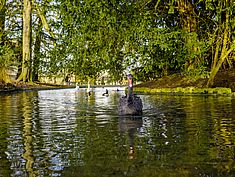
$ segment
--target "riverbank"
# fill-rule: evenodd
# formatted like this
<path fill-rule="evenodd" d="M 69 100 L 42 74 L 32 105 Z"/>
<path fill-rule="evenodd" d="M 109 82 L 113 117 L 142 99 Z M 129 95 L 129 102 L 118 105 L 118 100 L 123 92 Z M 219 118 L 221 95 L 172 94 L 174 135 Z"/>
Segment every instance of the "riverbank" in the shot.
<path fill-rule="evenodd" d="M 135 92 L 154 93 L 161 93 L 184 94 L 224 94 L 235 95 L 235 69 L 228 69 L 218 73 L 215 78 L 214 83 L 211 88 L 206 88 L 206 84 L 209 78 L 198 78 L 198 79 L 175 74 L 170 76 L 165 76 L 161 78 L 154 80 L 142 83 L 135 86 Z M 75 85 L 62 85 L 42 83 L 26 83 L 18 82 L 20 83 L 4 84 L 0 84 L 0 93 L 7 93 L 20 91 L 33 90 L 61 89 L 70 88 L 75 88 Z M 94 87 L 99 87 L 98 85 Z M 107 87 L 109 86 L 104 86 Z"/>
<path fill-rule="evenodd" d="M 20 82 L 18 83 L 13 83 L 1 84 L 0 82 L 0 94 L 16 92 L 23 91 L 37 90 L 41 90 L 58 89 L 68 88 L 72 88 L 75 86 L 61 85 L 54 84 L 40 83 L 26 83 Z"/>
<path fill-rule="evenodd" d="M 167 94 L 180 95 L 187 95 L 191 94 L 196 95 L 194 94 L 201 95 L 203 94 L 208 95 L 224 95 L 235 96 L 235 92 L 232 92 L 230 88 L 219 87 L 213 88 L 204 88 L 188 87 L 182 88 L 184 87 L 170 88 L 156 88 L 140 87 L 136 87 L 135 90 L 136 93 L 151 93 Z"/>
<path fill-rule="evenodd" d="M 76 88 L 76 85 L 72 84 L 73 85 L 60 85 L 56 84 L 42 83 L 28 83 L 18 82 L 20 83 L 15 83 L 1 84 L 0 82 L 0 94 L 9 93 L 24 91 L 42 90 L 63 89 Z M 108 88 L 110 87 L 114 87 L 113 85 L 92 85 L 91 88 L 104 87 Z M 87 85 L 79 85 L 80 88 L 87 88 Z M 115 87 L 124 87 L 126 86 L 116 85 Z"/>
<path fill-rule="evenodd" d="M 135 92 L 154 93 L 162 93 L 183 94 L 219 94 L 234 95 L 235 91 L 235 69 L 228 69 L 230 70 L 226 70 L 218 72 L 216 76 L 213 84 L 211 88 L 207 88 L 206 86 L 208 79 L 209 78 L 193 78 L 175 74 L 176 75 L 166 76 L 150 81 L 140 84 L 136 85 L 135 90 Z"/>

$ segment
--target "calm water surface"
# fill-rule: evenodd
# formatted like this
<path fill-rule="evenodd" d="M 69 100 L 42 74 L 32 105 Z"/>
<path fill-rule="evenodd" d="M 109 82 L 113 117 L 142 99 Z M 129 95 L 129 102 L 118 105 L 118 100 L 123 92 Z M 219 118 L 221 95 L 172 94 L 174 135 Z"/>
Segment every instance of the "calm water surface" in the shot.
<path fill-rule="evenodd" d="M 75 176 L 84 177 L 115 177 L 132 176 L 136 177 L 177 176 L 184 176 L 188 177 L 195 176 L 235 176 L 234 144 L 235 140 L 235 101 L 234 97 L 218 96 L 177 96 L 155 95 L 140 95 L 143 101 L 144 108 L 142 117 L 119 117 L 117 111 L 118 99 L 124 92 L 110 91 L 109 97 L 102 96 L 102 88 L 96 88 L 91 96 L 87 97 L 84 90 L 67 89 L 31 92 L 24 92 L 0 96 L 0 177 L 17 176 L 62 176 L 71 177 Z M 134 146 L 134 152 L 130 150 L 130 146 Z"/>

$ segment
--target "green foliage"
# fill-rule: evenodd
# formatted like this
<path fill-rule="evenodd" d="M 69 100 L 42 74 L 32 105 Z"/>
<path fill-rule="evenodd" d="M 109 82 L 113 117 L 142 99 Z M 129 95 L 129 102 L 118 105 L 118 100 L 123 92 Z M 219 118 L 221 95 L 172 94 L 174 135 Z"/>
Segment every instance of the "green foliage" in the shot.
<path fill-rule="evenodd" d="M 218 37 L 222 37 L 223 27 L 224 13 L 227 9 L 230 13 L 230 40 L 234 40 L 234 5 L 229 2 L 228 8 L 225 8 L 225 1 L 208 0 L 204 1 L 148 0 L 131 1 L 121 0 L 112 1 L 106 0 L 87 0 L 83 1 L 69 0 L 56 0 L 44 1 L 34 0 L 34 7 L 38 7 L 44 16 L 47 23 L 50 28 L 40 27 L 40 18 L 35 8 L 33 11 L 33 45 L 37 34 L 40 33 L 41 41 L 41 50 L 36 54 L 40 59 L 40 73 L 48 75 L 63 75 L 66 73 L 73 73 L 86 80 L 90 78 L 94 79 L 104 72 L 109 72 L 110 77 L 117 80 L 122 79 L 128 67 L 135 74 L 137 79 L 143 81 L 174 73 L 181 73 L 196 77 L 207 77 L 210 70 L 214 52 L 214 44 Z M 9 39 L 14 39 L 21 42 L 21 31 L 22 25 L 19 17 L 22 12 L 22 3 L 14 0 L 6 2 L 6 20 L 8 21 L 6 34 Z M 179 6 L 180 1 L 190 5 L 193 11 L 193 15 L 181 12 Z M 193 30 L 187 32 L 183 29 L 182 24 L 192 26 Z M 228 46 L 232 43 L 229 40 Z"/>
<path fill-rule="evenodd" d="M 69 3 L 62 3 L 62 11 L 66 13 L 62 15 L 63 23 L 65 31 L 66 31 L 64 41 L 69 44 L 69 51 L 71 52 L 74 66 L 74 72 L 78 75 L 83 75 L 92 78 L 96 77 L 100 73 L 105 70 L 110 72 L 110 74 L 117 78 L 118 78 L 117 72 L 120 73 L 123 71 L 122 60 L 123 55 L 121 50 L 122 50 L 124 43 L 124 39 L 130 37 L 126 36 L 124 32 L 127 24 L 127 18 L 124 14 L 128 7 L 126 3 L 122 4 L 116 1 L 90 1 L 76 2 L 69 1 Z"/>
<path fill-rule="evenodd" d="M 6 67 L 13 65 L 11 64 L 15 64 L 15 58 L 14 51 L 7 46 L 5 45 L 0 45 L 0 68 L 8 68 Z"/>
<path fill-rule="evenodd" d="M 2 8 L 3 8 L 5 4 L 5 0 L 1 0 L 0 3 L 0 10 L 2 10 Z"/>

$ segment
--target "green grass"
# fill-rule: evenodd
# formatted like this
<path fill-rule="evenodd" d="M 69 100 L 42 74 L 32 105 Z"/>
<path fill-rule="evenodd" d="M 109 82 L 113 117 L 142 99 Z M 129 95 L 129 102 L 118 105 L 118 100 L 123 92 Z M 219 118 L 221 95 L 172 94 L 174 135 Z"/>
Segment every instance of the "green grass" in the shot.
<path fill-rule="evenodd" d="M 144 93 L 164 93 L 181 94 L 210 94 L 227 95 L 235 95 L 235 93 L 230 90 L 232 89 L 228 88 L 221 87 L 211 88 L 204 88 L 188 87 L 182 88 L 184 87 L 170 88 L 155 88 L 139 87 L 135 87 L 135 92 Z"/>

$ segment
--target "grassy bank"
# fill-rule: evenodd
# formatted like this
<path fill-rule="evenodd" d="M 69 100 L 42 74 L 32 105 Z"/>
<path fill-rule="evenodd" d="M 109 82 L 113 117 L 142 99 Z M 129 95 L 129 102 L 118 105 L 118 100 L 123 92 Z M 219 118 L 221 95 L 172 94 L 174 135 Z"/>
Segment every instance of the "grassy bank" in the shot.
<path fill-rule="evenodd" d="M 202 88 L 188 87 L 182 88 L 184 87 L 170 88 L 157 88 L 139 87 L 135 87 L 135 92 L 138 93 L 150 93 L 169 94 L 179 94 L 183 95 L 192 94 L 197 94 L 214 95 L 231 95 L 235 96 L 235 92 L 232 92 L 230 88 L 216 87 L 218 88 Z"/>
<path fill-rule="evenodd" d="M 178 74 L 174 74 L 169 76 L 165 76 L 157 79 L 145 82 L 135 86 L 135 92 L 150 93 L 157 93 L 178 94 L 199 94 L 220 95 L 235 95 L 235 69 L 228 69 L 230 70 L 225 70 L 218 72 L 218 73 L 211 88 L 207 88 L 207 84 L 208 78 L 195 78 Z"/>

